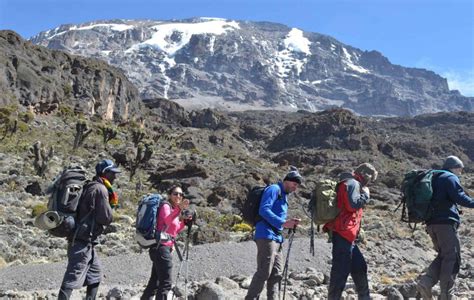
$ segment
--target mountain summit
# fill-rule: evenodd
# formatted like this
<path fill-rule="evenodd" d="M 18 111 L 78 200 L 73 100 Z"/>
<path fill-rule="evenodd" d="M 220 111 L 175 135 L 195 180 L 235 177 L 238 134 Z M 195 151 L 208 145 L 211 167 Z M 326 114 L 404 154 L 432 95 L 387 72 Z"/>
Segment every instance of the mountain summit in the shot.
<path fill-rule="evenodd" d="M 126 20 L 96 21 L 82 24 L 66 25 L 40 33 L 31 39 L 33 43 L 75 54 L 102 59 L 122 69 L 139 90 L 142 98 L 190 99 L 193 103 L 207 99 L 217 99 L 246 105 L 250 107 L 265 107 L 292 110 L 302 109 L 314 111 L 336 106 L 347 108 L 364 115 L 412 115 L 442 111 L 464 110 L 473 111 L 474 97 L 463 97 L 458 91 L 450 91 L 446 79 L 428 70 L 404 67 L 391 64 L 389 60 L 377 51 L 364 51 L 342 43 L 329 36 L 300 30 L 275 23 L 239 21 L 211 18 L 194 18 L 196 19 L 162 21 L 148 20 Z"/>

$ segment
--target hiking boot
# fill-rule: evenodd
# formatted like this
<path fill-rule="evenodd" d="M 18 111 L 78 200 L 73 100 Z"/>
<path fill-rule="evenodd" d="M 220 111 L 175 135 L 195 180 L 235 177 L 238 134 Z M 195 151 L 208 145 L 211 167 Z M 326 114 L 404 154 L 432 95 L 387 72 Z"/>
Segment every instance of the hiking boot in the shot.
<path fill-rule="evenodd" d="M 416 288 L 423 300 L 432 300 L 432 295 L 431 288 L 429 288 L 421 283 L 422 282 L 418 282 L 416 286 Z"/>

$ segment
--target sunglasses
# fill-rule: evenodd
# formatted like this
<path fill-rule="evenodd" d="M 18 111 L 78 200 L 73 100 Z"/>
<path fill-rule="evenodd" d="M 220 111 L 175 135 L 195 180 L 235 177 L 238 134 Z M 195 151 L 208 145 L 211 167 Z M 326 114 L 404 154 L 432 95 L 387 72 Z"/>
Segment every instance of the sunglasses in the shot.
<path fill-rule="evenodd" d="M 172 195 L 175 196 L 179 196 L 183 197 L 184 195 L 184 193 L 176 192 L 172 192 Z"/>

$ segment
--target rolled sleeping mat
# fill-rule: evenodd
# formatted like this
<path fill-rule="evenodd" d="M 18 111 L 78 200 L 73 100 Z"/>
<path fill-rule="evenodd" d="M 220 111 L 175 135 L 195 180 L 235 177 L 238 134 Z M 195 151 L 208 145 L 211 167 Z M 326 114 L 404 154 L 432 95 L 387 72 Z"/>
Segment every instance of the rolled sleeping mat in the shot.
<path fill-rule="evenodd" d="M 61 223 L 62 219 L 62 217 L 55 211 L 48 211 L 43 213 L 36 217 L 34 221 L 34 225 L 39 228 L 45 230 L 49 230 L 55 228 Z"/>

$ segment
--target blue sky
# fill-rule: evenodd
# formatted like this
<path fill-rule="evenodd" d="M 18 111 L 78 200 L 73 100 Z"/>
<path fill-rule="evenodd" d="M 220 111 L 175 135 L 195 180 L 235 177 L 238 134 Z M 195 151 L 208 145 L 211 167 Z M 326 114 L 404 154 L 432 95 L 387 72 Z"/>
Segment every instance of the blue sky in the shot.
<path fill-rule="evenodd" d="M 69 23 L 79 23 L 93 20 L 122 18 L 131 19 L 179 19 L 193 17 L 217 17 L 240 20 L 263 21 L 273 21 L 304 30 L 330 35 L 342 42 L 364 50 L 376 50 L 381 52 L 393 63 L 408 67 L 416 67 L 429 69 L 447 78 L 451 89 L 457 89 L 467 96 L 474 96 L 474 0 L 239 0 L 104 0 L 0 0 L 0 29 L 12 29 L 27 39 L 36 33 Z"/>

